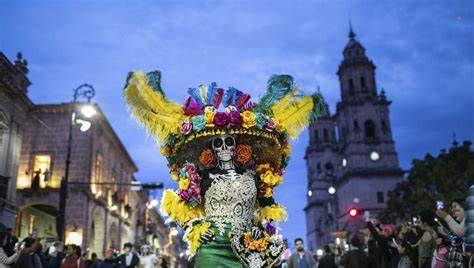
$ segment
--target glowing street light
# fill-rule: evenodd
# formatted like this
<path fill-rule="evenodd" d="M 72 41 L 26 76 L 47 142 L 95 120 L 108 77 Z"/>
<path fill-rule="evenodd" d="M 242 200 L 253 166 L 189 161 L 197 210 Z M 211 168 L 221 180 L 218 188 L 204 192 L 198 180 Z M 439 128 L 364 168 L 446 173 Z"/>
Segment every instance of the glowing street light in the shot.
<path fill-rule="evenodd" d="M 81 109 L 81 113 L 87 118 L 92 118 L 97 112 L 93 105 L 89 104 L 85 104 Z"/>
<path fill-rule="evenodd" d="M 328 188 L 328 192 L 330 195 L 334 195 L 336 192 L 336 188 L 332 186 L 331 186 Z"/>

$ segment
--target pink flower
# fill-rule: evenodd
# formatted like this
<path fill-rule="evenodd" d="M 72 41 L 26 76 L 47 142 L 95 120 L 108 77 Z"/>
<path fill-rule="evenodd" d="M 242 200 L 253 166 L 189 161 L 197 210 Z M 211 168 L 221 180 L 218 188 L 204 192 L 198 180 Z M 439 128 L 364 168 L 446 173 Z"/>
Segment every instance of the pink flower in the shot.
<path fill-rule="evenodd" d="M 195 168 L 194 164 L 187 164 L 186 167 L 185 167 L 189 174 L 190 173 L 196 173 L 196 166 Z"/>
<path fill-rule="evenodd" d="M 192 183 L 199 183 L 201 178 L 200 177 L 197 173 L 194 173 L 190 174 L 190 179 Z"/>
<path fill-rule="evenodd" d="M 228 125 L 229 121 L 229 117 L 226 113 L 222 112 L 217 112 L 214 117 L 214 125 L 217 127 L 226 127 Z"/>
<path fill-rule="evenodd" d="M 264 129 L 268 131 L 273 131 L 275 127 L 275 123 L 274 123 L 273 119 L 269 118 L 271 119 L 268 119 L 268 120 L 264 126 Z"/>
<path fill-rule="evenodd" d="M 183 201 L 188 202 L 190 201 L 191 197 L 190 193 L 186 190 L 180 190 L 178 194 Z"/>
<path fill-rule="evenodd" d="M 238 111 L 234 110 L 233 110 L 228 113 L 229 120 L 232 127 L 241 127 L 243 120 L 241 115 Z"/>
<path fill-rule="evenodd" d="M 186 135 L 190 133 L 192 129 L 192 123 L 188 121 L 184 122 L 183 122 L 181 126 L 181 133 Z"/>

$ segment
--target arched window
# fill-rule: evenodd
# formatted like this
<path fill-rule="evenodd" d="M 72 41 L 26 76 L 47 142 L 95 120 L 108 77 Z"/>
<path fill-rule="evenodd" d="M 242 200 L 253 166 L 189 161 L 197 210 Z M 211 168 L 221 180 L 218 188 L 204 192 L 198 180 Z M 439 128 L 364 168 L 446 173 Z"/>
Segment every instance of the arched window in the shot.
<path fill-rule="evenodd" d="M 388 128 L 386 124 L 386 121 L 385 120 L 381 120 L 381 128 L 383 132 L 385 132 L 389 129 Z"/>
<path fill-rule="evenodd" d="M 348 82 L 349 89 L 349 93 L 350 95 L 354 95 L 355 93 L 354 84 L 353 79 L 349 79 Z"/>
<path fill-rule="evenodd" d="M 321 173 L 321 167 L 320 163 L 317 163 L 317 172 L 318 174 Z"/>
<path fill-rule="evenodd" d="M 375 125 L 373 121 L 372 120 L 368 120 L 364 122 L 365 137 L 368 138 L 375 138 Z"/>
<path fill-rule="evenodd" d="M 332 163 L 331 162 L 327 162 L 325 165 L 325 170 L 326 168 L 327 173 L 331 173 L 332 174 L 334 170 L 334 167 Z"/>
<path fill-rule="evenodd" d="M 360 83 L 362 90 L 363 91 L 367 91 L 366 87 L 365 78 L 366 77 L 361 76 L 360 79 Z"/>
<path fill-rule="evenodd" d="M 325 142 L 328 142 L 329 140 L 328 130 L 327 129 L 323 129 L 323 138 Z"/>
<path fill-rule="evenodd" d="M 359 125 L 357 120 L 355 120 L 353 121 L 354 131 L 358 132 L 360 130 Z"/>

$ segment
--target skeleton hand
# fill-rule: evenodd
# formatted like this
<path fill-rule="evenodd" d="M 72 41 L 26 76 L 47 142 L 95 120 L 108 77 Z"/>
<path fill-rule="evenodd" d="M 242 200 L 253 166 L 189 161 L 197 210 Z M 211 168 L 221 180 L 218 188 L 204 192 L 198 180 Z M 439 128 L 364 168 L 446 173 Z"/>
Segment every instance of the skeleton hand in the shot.
<path fill-rule="evenodd" d="M 208 230 L 206 231 L 200 235 L 199 241 L 202 245 L 203 244 L 209 241 L 210 240 L 212 240 L 214 235 L 212 231 L 210 230 Z"/>

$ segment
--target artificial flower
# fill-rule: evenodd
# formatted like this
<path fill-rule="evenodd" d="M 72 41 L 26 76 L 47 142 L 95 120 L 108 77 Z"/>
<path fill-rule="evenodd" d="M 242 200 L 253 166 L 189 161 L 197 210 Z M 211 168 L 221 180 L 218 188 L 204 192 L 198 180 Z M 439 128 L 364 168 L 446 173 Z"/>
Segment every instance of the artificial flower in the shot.
<path fill-rule="evenodd" d="M 283 152 L 285 156 L 289 156 L 291 153 L 291 146 L 289 144 L 285 144 L 287 145 L 283 148 Z"/>
<path fill-rule="evenodd" d="M 242 126 L 246 128 L 249 128 L 254 126 L 257 124 L 256 119 L 256 115 L 252 112 L 248 111 L 244 111 L 242 114 L 243 122 Z"/>
<path fill-rule="evenodd" d="M 205 128 L 206 126 L 206 121 L 203 115 L 195 116 L 192 122 L 193 129 L 197 132 L 199 132 Z"/>
<path fill-rule="evenodd" d="M 205 112 L 204 116 L 206 123 L 207 126 L 212 126 L 210 127 L 214 126 L 213 122 L 214 120 L 215 112 L 211 110 L 209 110 Z"/>
<path fill-rule="evenodd" d="M 275 129 L 275 121 L 274 123 L 273 119 L 269 118 L 265 125 L 264 124 L 264 129 L 271 132 L 272 131 Z"/>
<path fill-rule="evenodd" d="M 273 171 L 268 170 L 263 174 L 260 175 L 260 179 L 265 183 L 271 186 L 280 185 L 282 182 L 282 177 L 277 174 L 272 172 Z"/>
<path fill-rule="evenodd" d="M 268 235 L 264 235 L 262 238 L 255 240 L 253 238 L 251 232 L 245 232 L 244 235 L 244 246 L 250 250 L 255 250 L 261 252 L 265 251 L 267 248 L 268 243 L 269 239 Z"/>
<path fill-rule="evenodd" d="M 160 207 L 160 211 L 174 221 L 181 225 L 185 223 L 194 218 L 202 217 L 204 214 L 204 210 L 202 205 L 198 206 L 192 207 L 186 204 L 174 191 L 168 189 L 164 191 Z"/>
<path fill-rule="evenodd" d="M 236 155 L 235 160 L 240 163 L 242 164 L 246 164 L 247 163 L 251 160 L 252 154 L 252 150 L 251 146 L 243 144 L 239 144 L 236 148 Z"/>
<path fill-rule="evenodd" d="M 189 191 L 184 190 L 180 190 L 178 194 L 181 199 L 185 202 L 187 203 L 188 202 L 191 200 L 191 196 L 189 192 Z"/>
<path fill-rule="evenodd" d="M 214 125 L 217 127 L 226 127 L 229 123 L 229 116 L 224 112 L 217 112 L 214 117 Z"/>
<path fill-rule="evenodd" d="M 255 222 L 262 222 L 263 220 L 270 221 L 279 222 L 288 220 L 287 219 L 287 215 L 286 210 L 283 206 L 279 205 L 270 205 L 272 206 L 259 207 L 257 210 L 257 216 L 253 218 Z"/>
<path fill-rule="evenodd" d="M 171 153 L 169 148 L 166 146 L 162 146 L 161 148 L 160 146 L 160 151 L 162 155 L 166 157 L 170 156 Z"/>
<path fill-rule="evenodd" d="M 237 128 L 238 128 L 242 126 L 243 119 L 241 115 L 238 111 L 234 110 L 230 110 L 228 113 L 229 121 L 231 126 Z"/>
<path fill-rule="evenodd" d="M 261 174 L 266 172 L 268 170 L 273 170 L 269 163 L 265 163 L 267 164 L 261 164 L 257 166 L 256 171 L 256 172 Z"/>
<path fill-rule="evenodd" d="M 189 134 L 192 130 L 193 126 L 192 127 L 192 122 L 188 121 L 186 121 L 182 123 L 181 128 L 181 133 L 185 135 Z"/>
<path fill-rule="evenodd" d="M 195 165 L 191 163 L 186 163 L 184 168 L 186 168 L 184 169 L 188 171 L 187 172 L 191 173 L 195 173 L 197 171 Z"/>
<path fill-rule="evenodd" d="M 210 149 L 206 149 L 202 151 L 199 157 L 199 161 L 201 165 L 205 168 L 210 168 L 215 165 L 214 164 L 216 160 L 216 158 L 212 150 Z"/>
<path fill-rule="evenodd" d="M 267 187 L 266 186 L 265 191 L 263 194 L 264 197 L 268 198 L 272 197 L 273 193 L 273 188 L 271 187 Z"/>
<path fill-rule="evenodd" d="M 190 184 L 190 180 L 188 179 L 181 179 L 181 181 L 180 179 L 178 183 L 179 185 L 179 189 L 182 190 L 186 190 L 188 189 Z"/>
<path fill-rule="evenodd" d="M 276 232 L 276 227 L 270 222 L 266 224 L 265 227 L 265 231 L 270 235 L 274 235 Z"/>

